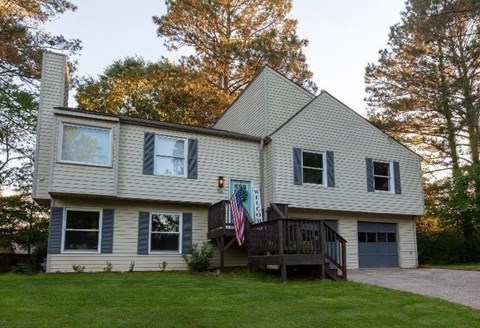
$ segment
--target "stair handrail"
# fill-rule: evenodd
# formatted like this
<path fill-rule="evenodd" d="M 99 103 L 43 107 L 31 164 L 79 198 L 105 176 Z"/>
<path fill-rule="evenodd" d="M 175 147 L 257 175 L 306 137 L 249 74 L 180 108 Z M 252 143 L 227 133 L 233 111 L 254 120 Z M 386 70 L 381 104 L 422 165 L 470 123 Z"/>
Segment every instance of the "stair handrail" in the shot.
<path fill-rule="evenodd" d="M 346 256 L 346 245 L 347 241 L 337 232 L 326 224 L 323 220 L 321 224 L 324 232 L 323 237 L 323 248 L 326 259 L 342 272 L 342 277 L 345 281 L 347 279 Z M 331 252 L 332 248 L 327 246 L 328 240 L 329 235 L 333 237 L 334 241 L 338 240 L 340 244 L 341 248 L 336 252 Z"/>

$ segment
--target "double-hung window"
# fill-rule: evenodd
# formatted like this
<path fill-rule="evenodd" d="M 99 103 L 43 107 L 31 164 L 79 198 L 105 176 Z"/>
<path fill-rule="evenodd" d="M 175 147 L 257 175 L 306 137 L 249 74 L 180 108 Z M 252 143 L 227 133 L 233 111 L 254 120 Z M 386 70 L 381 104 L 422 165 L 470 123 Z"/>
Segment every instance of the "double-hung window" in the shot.
<path fill-rule="evenodd" d="M 392 191 L 392 166 L 390 162 L 373 161 L 373 167 L 374 187 L 375 191 Z"/>
<path fill-rule="evenodd" d="M 99 251 L 101 231 L 101 210 L 85 210 L 67 209 L 65 214 L 64 231 L 63 251 L 86 251 L 97 252 Z"/>
<path fill-rule="evenodd" d="M 185 177 L 187 169 L 186 166 L 186 139 L 162 136 L 160 135 L 156 135 L 155 144 L 155 174 L 162 175 Z"/>
<path fill-rule="evenodd" d="M 108 128 L 104 128 L 63 123 L 61 127 L 60 146 L 60 161 L 70 163 L 85 164 L 101 166 L 111 166 L 111 158 L 112 130 Z"/>
<path fill-rule="evenodd" d="M 163 252 L 180 252 L 181 238 L 180 230 L 181 220 L 181 214 L 170 214 L 152 213 L 150 221 L 150 251 L 154 252 L 158 251 Z"/>
<path fill-rule="evenodd" d="M 325 184 L 325 166 L 324 159 L 325 157 L 323 153 L 318 153 L 312 152 L 302 151 L 302 167 L 303 183 L 315 184 L 319 184 L 321 185 Z"/>

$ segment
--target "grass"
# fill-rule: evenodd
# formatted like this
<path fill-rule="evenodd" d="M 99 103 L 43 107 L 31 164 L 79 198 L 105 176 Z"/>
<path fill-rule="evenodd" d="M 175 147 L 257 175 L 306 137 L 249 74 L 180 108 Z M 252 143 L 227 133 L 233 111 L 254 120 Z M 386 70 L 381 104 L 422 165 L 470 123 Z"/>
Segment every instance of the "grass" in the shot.
<path fill-rule="evenodd" d="M 150 327 L 309 327 L 314 326 L 337 327 L 421 327 L 425 326 L 464 327 L 478 327 L 480 320 L 480 311 L 431 298 L 350 282 L 314 281 L 293 281 L 282 285 L 278 278 L 260 274 L 232 273 L 217 277 L 212 275 L 197 275 L 175 272 L 162 273 L 58 274 L 29 276 L 8 274 L 0 275 L 0 327 Z"/>
<path fill-rule="evenodd" d="M 458 270 L 476 271 L 480 271 L 480 263 L 468 263 L 466 264 L 456 264 L 436 265 L 429 265 L 428 267 L 436 268 L 440 268 Z"/>

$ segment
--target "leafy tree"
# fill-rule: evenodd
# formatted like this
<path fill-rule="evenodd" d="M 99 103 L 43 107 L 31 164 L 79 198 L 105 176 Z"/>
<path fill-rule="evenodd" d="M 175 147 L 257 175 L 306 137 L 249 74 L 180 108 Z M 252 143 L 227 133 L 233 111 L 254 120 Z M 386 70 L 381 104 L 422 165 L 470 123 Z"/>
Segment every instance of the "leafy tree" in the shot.
<path fill-rule="evenodd" d="M 0 197 L 0 248 L 8 248 L 15 246 L 25 250 L 30 255 L 32 250 L 36 248 L 42 248 L 46 244 L 48 236 L 48 221 L 46 208 L 39 206 L 32 200 L 28 194 L 22 194 L 6 197 Z"/>
<path fill-rule="evenodd" d="M 115 62 L 107 68 L 97 81 L 90 78 L 83 81 L 77 90 L 76 99 L 80 107 L 128 116 L 196 125 L 208 125 L 214 122 L 216 117 L 220 114 L 220 109 L 225 107 L 229 101 L 229 97 L 222 92 L 211 87 L 206 81 L 201 73 L 193 71 L 165 59 L 155 63 L 145 61 L 141 58 L 128 58 Z"/>
<path fill-rule="evenodd" d="M 27 190 L 31 184 L 31 177 L 34 146 L 34 137 L 36 121 L 36 112 L 43 50 L 62 50 L 72 54 L 80 49 L 80 42 L 76 40 L 67 40 L 62 36 L 51 35 L 43 30 L 43 24 L 62 13 L 77 9 L 71 2 L 64 0 L 6 0 L 0 2 L 0 189 L 13 186 Z"/>
<path fill-rule="evenodd" d="M 266 64 L 288 75 L 296 82 L 312 90 L 316 90 L 315 86 L 311 81 L 312 74 L 308 69 L 305 56 L 301 49 L 309 44 L 306 39 L 300 39 L 296 33 L 297 21 L 288 16 L 292 6 L 292 1 L 256 0 L 166 0 L 167 13 L 160 17 L 156 16 L 152 19 L 158 26 L 157 32 L 159 36 L 165 38 L 165 46 L 170 50 L 176 50 L 184 46 L 192 47 L 195 54 L 184 59 L 188 65 L 207 73 L 208 81 L 213 85 L 225 91 L 229 94 L 234 94 L 251 80 L 256 71 Z"/>
<path fill-rule="evenodd" d="M 408 0 L 400 22 L 392 27 L 389 37 L 388 48 L 381 50 L 378 63 L 368 65 L 365 78 L 367 86 L 370 119 L 393 136 L 420 152 L 425 160 L 427 173 L 443 171 L 443 174 L 432 174 L 425 189 L 426 197 L 427 215 L 418 223 L 420 252 L 429 255 L 424 257 L 444 260 L 454 253 L 458 253 L 455 259 L 459 261 L 478 259 L 478 242 L 480 235 L 480 181 L 479 156 L 480 79 L 480 2 L 471 0 Z"/>
<path fill-rule="evenodd" d="M 184 46 L 193 50 L 194 55 L 183 57 L 177 64 L 164 59 L 156 63 L 150 63 L 138 58 L 129 58 L 113 63 L 97 80 L 88 78 L 79 86 L 76 99 L 81 107 L 143 118 L 206 126 L 214 122 L 233 99 L 245 86 L 259 69 L 267 64 L 292 78 L 296 83 L 312 90 L 316 90 L 302 50 L 307 44 L 307 40 L 299 38 L 296 33 L 296 21 L 288 16 L 292 6 L 292 1 L 252 0 L 210 0 L 206 1 L 194 0 L 166 0 L 167 13 L 160 17 L 155 16 L 153 20 L 158 26 L 158 36 L 165 38 L 165 46 L 170 50 L 176 50 Z"/>
<path fill-rule="evenodd" d="M 480 108 L 479 103 L 480 45 L 479 40 L 480 2 L 465 0 L 408 0 L 406 9 L 402 14 L 402 21 L 391 28 L 389 39 L 389 47 L 380 51 L 380 58 L 377 64 L 369 64 L 366 71 L 369 111 L 371 119 L 401 141 L 412 146 L 423 155 L 431 170 L 445 170 L 452 175 L 464 165 L 478 163 L 478 123 Z"/>

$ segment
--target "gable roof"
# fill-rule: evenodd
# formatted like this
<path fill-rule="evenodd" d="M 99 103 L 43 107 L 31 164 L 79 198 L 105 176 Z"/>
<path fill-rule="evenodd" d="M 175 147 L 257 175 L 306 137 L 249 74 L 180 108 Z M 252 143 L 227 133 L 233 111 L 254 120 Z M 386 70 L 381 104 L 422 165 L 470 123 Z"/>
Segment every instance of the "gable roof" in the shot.
<path fill-rule="evenodd" d="M 367 123 L 373 129 L 378 132 L 380 132 L 386 136 L 390 140 L 396 143 L 413 154 L 420 158 L 422 158 L 421 156 L 397 140 L 391 137 L 386 133 L 378 127 L 355 111 L 346 105 L 328 92 L 323 89 L 320 94 L 298 111 L 268 136 L 269 139 L 275 134 L 281 130 L 291 122 L 293 121 L 300 115 L 308 108 L 321 99 L 328 96 L 341 105 L 350 112 L 355 114 L 358 118 Z"/>
<path fill-rule="evenodd" d="M 283 74 L 279 72 L 267 64 L 265 64 L 262 68 L 257 71 L 251 81 L 247 85 L 233 101 L 225 110 L 212 126 L 215 126 L 222 118 L 236 103 L 247 91 L 254 82 L 263 74 L 267 72 L 272 72 L 291 84 L 293 86 L 310 97 L 315 99 L 315 94 L 311 92 L 302 86 L 296 83 L 290 78 Z"/>

